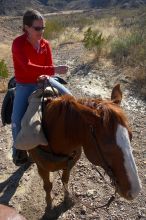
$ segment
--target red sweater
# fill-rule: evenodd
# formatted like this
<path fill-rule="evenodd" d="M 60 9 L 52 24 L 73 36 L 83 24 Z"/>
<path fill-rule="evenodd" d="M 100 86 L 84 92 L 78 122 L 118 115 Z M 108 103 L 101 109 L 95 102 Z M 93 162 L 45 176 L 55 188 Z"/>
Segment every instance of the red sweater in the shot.
<path fill-rule="evenodd" d="M 23 34 L 15 39 L 13 42 L 12 47 L 12 51 L 14 67 L 16 80 L 19 83 L 36 83 L 38 76 L 43 75 L 54 75 L 54 70 L 52 58 L 52 53 L 49 44 L 45 39 L 41 39 L 40 42 L 40 47 L 39 51 L 36 50 L 27 39 L 27 35 Z"/>

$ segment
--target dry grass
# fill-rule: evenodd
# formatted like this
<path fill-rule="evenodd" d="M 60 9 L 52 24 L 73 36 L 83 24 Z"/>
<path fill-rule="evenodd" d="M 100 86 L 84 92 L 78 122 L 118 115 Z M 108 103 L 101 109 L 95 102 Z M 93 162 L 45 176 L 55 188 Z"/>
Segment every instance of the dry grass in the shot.
<path fill-rule="evenodd" d="M 9 60 L 11 52 L 11 46 L 8 44 L 4 43 L 0 43 L 0 51 L 1 51 L 0 55 L 0 59 L 2 59 Z"/>
<path fill-rule="evenodd" d="M 101 17 L 95 17 L 94 23 L 91 26 L 92 30 L 96 30 L 102 33 L 104 38 L 107 39 L 107 43 L 103 47 L 101 55 L 101 59 L 109 62 L 109 60 L 113 62 L 113 64 L 120 68 L 123 68 L 123 73 L 127 75 L 132 80 L 130 81 L 134 81 L 139 82 L 142 93 L 146 95 L 146 91 L 145 87 L 146 81 L 146 11 L 144 7 L 139 9 L 129 10 L 122 10 L 118 9 L 110 11 L 103 13 Z"/>
<path fill-rule="evenodd" d="M 4 60 L 8 68 L 9 72 L 9 78 L 13 73 L 12 64 L 11 51 L 11 47 L 10 42 L 6 43 L 0 43 L 0 52 L 1 50 L 0 56 L 0 60 Z M 1 77 L 0 80 L 0 93 L 6 92 L 7 88 L 8 79 L 5 79 Z"/>
<path fill-rule="evenodd" d="M 96 54 L 92 51 L 87 51 L 88 55 L 84 56 L 85 58 L 85 62 L 90 62 L 93 60 L 99 62 L 104 60 L 104 65 L 110 63 L 110 65 L 115 65 L 120 68 L 123 68 L 123 72 L 131 81 L 135 81 L 139 82 L 142 92 L 146 94 L 145 88 L 146 78 L 146 15 L 145 8 L 125 10 L 121 10 L 118 8 L 114 8 L 111 10 L 103 10 L 99 12 L 87 12 L 87 15 L 76 14 L 75 18 L 71 15 L 60 17 L 60 23 L 62 21 L 66 28 L 64 30 L 57 38 L 52 41 L 54 47 L 56 47 L 60 44 L 67 42 L 72 42 L 83 41 L 85 33 L 90 26 L 93 31 L 100 32 L 106 41 L 104 45 L 100 54 L 100 57 L 97 61 Z M 88 19 L 84 21 L 85 16 Z"/>
<path fill-rule="evenodd" d="M 51 40 L 51 44 L 53 48 L 57 48 L 60 44 L 71 43 L 81 42 L 83 39 L 83 34 L 81 32 L 80 33 L 78 29 L 74 27 L 74 28 L 69 27 L 67 28 L 66 28 L 64 32 L 60 33 L 60 35 L 56 38 Z"/>
<path fill-rule="evenodd" d="M 5 93 L 7 89 L 7 87 L 8 79 L 4 79 L 0 78 L 0 93 Z"/>
<path fill-rule="evenodd" d="M 12 70 L 13 65 L 11 51 L 11 43 L 13 42 L 9 41 L 11 42 L 4 43 L 0 43 L 0 52 L 1 50 L 0 55 L 0 60 L 3 60 L 1 59 L 5 60 L 6 63 L 8 67 L 9 71 L 9 75 L 12 75 L 13 73 L 13 68 Z"/>

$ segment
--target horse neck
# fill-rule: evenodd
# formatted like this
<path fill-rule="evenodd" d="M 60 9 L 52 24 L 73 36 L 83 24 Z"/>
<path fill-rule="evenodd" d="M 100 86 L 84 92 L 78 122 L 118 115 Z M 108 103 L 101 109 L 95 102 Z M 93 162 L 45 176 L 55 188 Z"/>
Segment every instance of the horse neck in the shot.
<path fill-rule="evenodd" d="M 56 100 L 51 102 L 53 103 L 49 103 L 45 110 L 44 115 L 44 125 L 45 131 L 47 138 L 51 144 L 53 149 L 57 154 L 61 148 L 63 152 L 63 153 L 67 151 L 70 152 L 76 148 L 82 146 L 82 141 L 86 133 L 86 127 L 84 122 L 80 114 L 80 109 L 77 103 L 77 101 L 71 98 L 67 97 L 61 97 Z"/>
<path fill-rule="evenodd" d="M 83 143 L 83 139 L 85 138 L 87 130 L 87 128 L 86 124 L 81 116 L 80 109 L 77 102 L 76 101 L 75 105 L 70 105 L 70 108 L 67 109 L 65 113 L 64 111 L 64 119 L 65 133 L 66 139 L 72 140 L 70 141 L 78 145 L 82 145 Z"/>

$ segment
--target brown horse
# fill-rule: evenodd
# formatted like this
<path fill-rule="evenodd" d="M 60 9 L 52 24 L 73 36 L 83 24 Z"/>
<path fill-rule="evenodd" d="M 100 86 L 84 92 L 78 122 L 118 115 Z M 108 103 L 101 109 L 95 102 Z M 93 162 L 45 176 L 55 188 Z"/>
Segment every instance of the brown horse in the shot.
<path fill-rule="evenodd" d="M 0 220 L 26 220 L 26 218 L 25 218 L 21 215 L 17 213 L 15 209 L 7 206 L 5 205 L 0 204 Z"/>
<path fill-rule="evenodd" d="M 122 93 L 119 84 L 112 89 L 111 100 L 93 99 L 75 99 L 74 97 L 66 95 L 53 99 L 49 99 L 44 108 L 43 117 L 43 126 L 49 145 L 47 146 L 39 146 L 29 151 L 31 156 L 37 165 L 39 173 L 43 180 L 44 186 L 46 193 L 46 201 L 48 205 L 51 205 L 51 197 L 50 193 L 52 188 L 52 184 L 49 179 L 49 171 L 63 170 L 62 180 L 65 190 L 65 198 L 69 195 L 68 190 L 68 182 L 71 168 L 73 167 L 80 157 L 81 153 L 81 147 L 82 145 L 85 155 L 92 164 L 102 167 L 114 182 L 118 193 L 127 200 L 133 200 L 138 194 L 140 192 L 141 186 L 136 167 L 132 153 L 130 142 L 132 134 L 128 125 L 127 118 L 119 105 L 122 98 Z"/>

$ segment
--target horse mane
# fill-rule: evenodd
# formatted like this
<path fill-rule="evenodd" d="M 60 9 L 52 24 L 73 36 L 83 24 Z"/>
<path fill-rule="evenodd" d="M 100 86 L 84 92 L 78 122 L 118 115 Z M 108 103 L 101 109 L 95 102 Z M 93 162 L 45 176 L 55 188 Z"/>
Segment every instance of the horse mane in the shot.
<path fill-rule="evenodd" d="M 45 116 L 47 127 L 52 129 L 54 125 L 58 123 L 56 122 L 60 119 L 62 123 L 64 126 L 65 134 L 66 138 L 70 139 L 75 142 L 80 139 L 80 134 L 81 136 L 80 130 L 81 132 L 82 130 L 83 136 L 87 127 L 87 124 L 84 119 L 82 115 L 83 110 L 86 114 L 92 116 L 92 114 L 94 118 L 97 117 L 93 109 L 92 110 L 89 106 L 83 105 L 76 100 L 73 96 L 67 95 L 63 95 L 63 96 L 53 99 L 52 101 L 47 104 L 45 111 Z M 90 119 L 89 122 L 90 124 Z M 83 131 L 84 129 L 84 133 Z"/>
<path fill-rule="evenodd" d="M 89 125 L 93 125 L 93 123 L 97 123 L 97 119 L 104 128 L 105 129 L 109 131 L 111 129 L 116 129 L 117 125 L 117 123 L 122 125 L 128 128 L 128 123 L 127 118 L 125 114 L 122 109 L 118 105 L 111 101 L 99 99 L 90 99 L 92 98 L 84 99 L 76 99 L 73 97 L 69 95 L 65 95 L 54 99 L 52 102 L 47 105 L 46 112 L 47 122 L 50 126 L 48 127 L 52 128 L 57 121 L 61 117 L 62 122 L 64 125 L 65 132 L 66 138 L 70 138 L 74 141 L 78 139 L 80 135 L 80 131 L 82 130 L 83 136 L 85 133 L 87 128 L 89 128 Z M 85 117 L 83 117 L 83 116 L 83 111 L 84 109 Z"/>
<path fill-rule="evenodd" d="M 109 129 L 109 127 L 112 120 L 112 123 L 116 124 L 118 123 L 126 127 L 128 127 L 128 121 L 127 117 L 125 113 L 120 106 L 114 103 L 113 101 L 109 100 L 96 99 L 92 99 L 88 98 L 90 99 L 80 99 L 79 102 L 89 107 L 95 111 L 96 110 L 100 116 L 100 117 L 102 120 L 102 121 L 104 128 Z"/>

